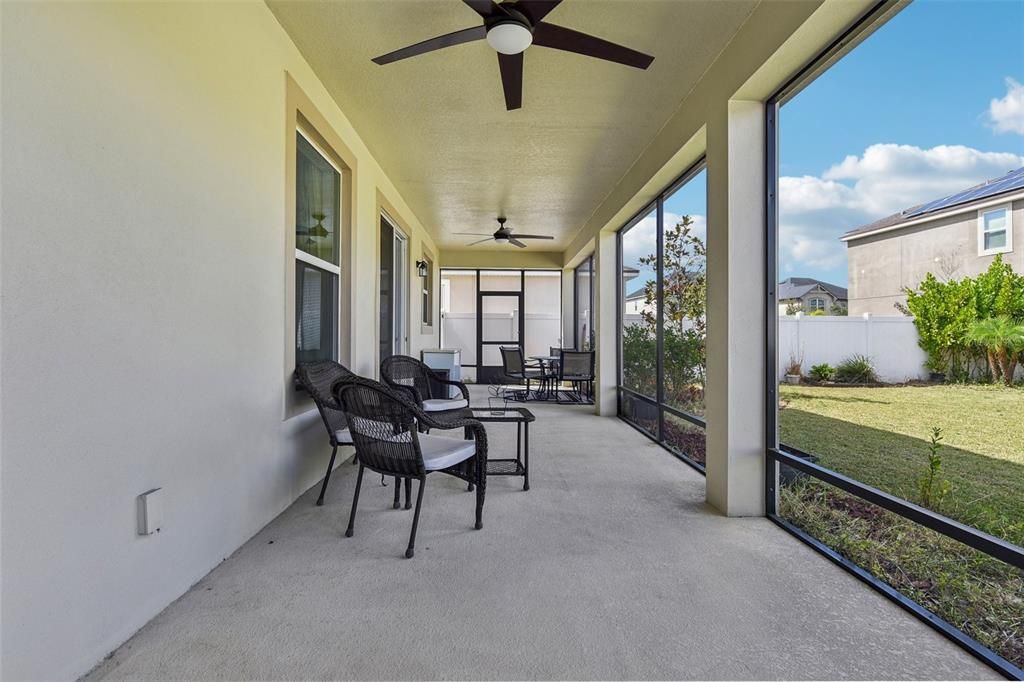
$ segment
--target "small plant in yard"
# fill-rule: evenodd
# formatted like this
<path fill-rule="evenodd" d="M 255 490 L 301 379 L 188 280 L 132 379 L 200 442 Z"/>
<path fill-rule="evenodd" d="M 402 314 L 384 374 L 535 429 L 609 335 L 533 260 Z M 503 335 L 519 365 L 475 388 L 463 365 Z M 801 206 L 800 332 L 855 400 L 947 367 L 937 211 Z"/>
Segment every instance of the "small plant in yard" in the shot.
<path fill-rule="evenodd" d="M 928 448 L 928 468 L 918 481 L 921 504 L 937 511 L 946 495 L 951 491 L 951 485 L 949 481 L 943 478 L 941 449 L 943 437 L 941 428 L 933 427 Z"/>
<path fill-rule="evenodd" d="M 878 380 L 872 361 L 868 357 L 857 354 L 847 358 L 837 365 L 835 369 L 835 380 L 844 383 L 876 383 Z"/>
<path fill-rule="evenodd" d="M 810 372 L 811 379 L 821 382 L 831 381 L 836 371 L 827 363 L 821 363 L 812 366 Z"/>
<path fill-rule="evenodd" d="M 1018 362 L 1017 354 L 1024 349 L 1024 324 L 1018 324 L 1008 316 L 1003 315 L 980 320 L 972 324 L 967 335 L 968 340 L 984 349 L 991 374 L 992 383 L 997 383 L 1001 377 L 1007 386 L 1012 385 L 1014 375 Z"/>
<path fill-rule="evenodd" d="M 789 360 L 785 368 L 785 372 L 786 382 L 792 384 L 798 384 L 802 375 L 802 368 L 803 358 L 802 353 L 798 355 L 791 351 Z"/>

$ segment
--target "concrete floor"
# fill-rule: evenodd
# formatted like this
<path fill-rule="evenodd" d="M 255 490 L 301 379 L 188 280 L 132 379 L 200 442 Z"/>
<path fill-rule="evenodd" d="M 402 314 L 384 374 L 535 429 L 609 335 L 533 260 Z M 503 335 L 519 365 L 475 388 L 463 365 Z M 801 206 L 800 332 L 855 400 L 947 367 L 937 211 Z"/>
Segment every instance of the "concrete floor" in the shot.
<path fill-rule="evenodd" d="M 357 468 L 344 464 L 336 472 L 324 507 L 314 507 L 315 489 L 306 494 L 94 670 L 86 679 L 650 679 L 997 679 L 993 671 L 766 520 L 723 518 L 704 504 L 704 478 L 620 421 L 592 416 L 587 408 L 530 404 L 539 419 L 534 425 L 531 491 L 523 492 L 520 478 L 489 479 L 482 531 L 472 530 L 474 499 L 461 482 L 439 474 L 428 478 L 415 559 L 403 559 L 412 512 L 391 509 L 392 488 L 366 477 L 354 538 L 343 538 Z M 492 453 L 509 453 L 515 434 L 507 424 L 489 426 Z"/>

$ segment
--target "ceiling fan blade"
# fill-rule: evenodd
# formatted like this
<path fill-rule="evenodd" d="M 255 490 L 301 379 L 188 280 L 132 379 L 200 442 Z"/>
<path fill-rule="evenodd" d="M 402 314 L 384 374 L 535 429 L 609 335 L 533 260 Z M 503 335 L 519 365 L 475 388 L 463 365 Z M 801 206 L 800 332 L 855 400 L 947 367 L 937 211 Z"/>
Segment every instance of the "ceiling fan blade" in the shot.
<path fill-rule="evenodd" d="M 511 55 L 497 53 L 507 110 L 511 111 L 520 108 L 522 103 L 523 58 L 523 53 Z"/>
<path fill-rule="evenodd" d="M 543 239 L 550 240 L 555 238 L 552 236 L 523 234 L 516 233 L 512 236 L 519 239 Z"/>
<path fill-rule="evenodd" d="M 645 70 L 653 61 L 653 57 L 585 33 L 547 23 L 542 23 L 534 28 L 533 44 L 583 55 L 614 62 Z"/>
<path fill-rule="evenodd" d="M 463 0 L 463 2 L 483 18 L 486 19 L 491 17 L 498 13 L 503 13 L 499 6 L 491 0 Z"/>
<path fill-rule="evenodd" d="M 562 0 L 519 0 L 515 3 L 514 8 L 526 16 L 534 27 L 539 24 L 545 17 L 548 14 L 559 5 Z"/>
<path fill-rule="evenodd" d="M 458 236 L 476 236 L 481 237 L 486 236 L 493 237 L 493 233 L 477 233 L 457 232 L 453 233 L 453 235 Z"/>
<path fill-rule="evenodd" d="M 526 248 L 527 245 L 520 241 L 515 237 L 510 237 L 508 242 L 520 248 Z"/>
<path fill-rule="evenodd" d="M 486 38 L 486 27 L 481 25 L 472 27 L 426 40 L 374 58 L 371 60 L 380 66 L 411 57 L 452 46 Z"/>
<path fill-rule="evenodd" d="M 472 246 L 493 240 L 493 237 L 487 237 L 487 238 L 472 242 L 466 245 L 468 246 Z"/>

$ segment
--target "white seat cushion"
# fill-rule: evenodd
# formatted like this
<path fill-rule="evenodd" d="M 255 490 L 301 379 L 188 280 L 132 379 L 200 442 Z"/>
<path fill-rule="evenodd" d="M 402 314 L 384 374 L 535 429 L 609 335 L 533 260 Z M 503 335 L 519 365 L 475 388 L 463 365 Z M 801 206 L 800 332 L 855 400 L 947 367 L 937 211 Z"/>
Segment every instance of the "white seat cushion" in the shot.
<path fill-rule="evenodd" d="M 461 399 L 430 399 L 423 401 L 423 408 L 425 412 L 438 412 L 464 408 L 468 407 L 468 400 Z"/>
<path fill-rule="evenodd" d="M 339 430 L 335 432 L 336 441 L 337 441 L 339 445 L 350 445 L 354 443 L 349 428 Z"/>
<path fill-rule="evenodd" d="M 419 434 L 419 441 L 424 461 L 425 469 L 431 471 L 445 469 L 468 459 L 476 454 L 474 440 L 463 440 L 427 434 Z"/>

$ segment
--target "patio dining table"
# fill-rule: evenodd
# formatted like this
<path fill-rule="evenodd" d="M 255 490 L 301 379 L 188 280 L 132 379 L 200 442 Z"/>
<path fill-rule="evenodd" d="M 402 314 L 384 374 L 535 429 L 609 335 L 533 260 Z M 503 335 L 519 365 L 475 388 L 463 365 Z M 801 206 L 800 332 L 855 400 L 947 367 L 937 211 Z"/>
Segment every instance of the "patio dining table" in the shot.
<path fill-rule="evenodd" d="M 535 355 L 528 358 L 537 361 L 541 364 L 541 369 L 545 377 L 542 381 L 542 388 L 536 392 L 544 397 L 539 399 L 547 400 L 553 394 L 557 398 L 557 366 L 561 359 L 561 356 L 547 355 Z"/>

